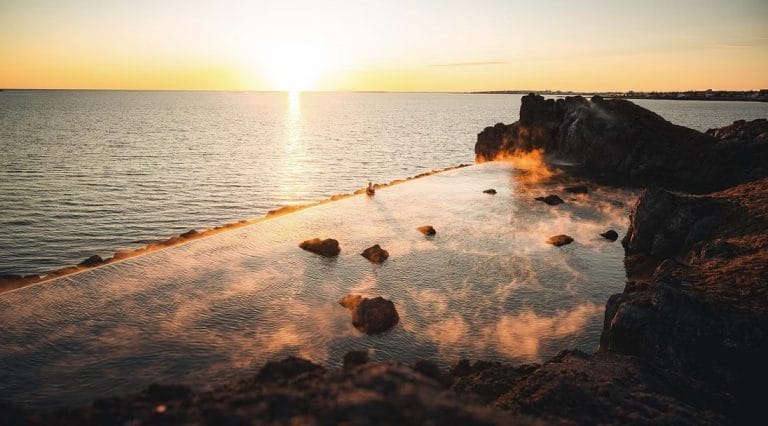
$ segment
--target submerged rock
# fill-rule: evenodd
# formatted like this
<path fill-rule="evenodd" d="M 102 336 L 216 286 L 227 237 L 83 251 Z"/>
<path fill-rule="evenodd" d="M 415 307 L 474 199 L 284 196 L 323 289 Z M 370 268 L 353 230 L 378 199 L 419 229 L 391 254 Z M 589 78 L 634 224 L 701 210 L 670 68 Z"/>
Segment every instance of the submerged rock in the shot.
<path fill-rule="evenodd" d="M 350 310 L 352 317 L 352 324 L 359 330 L 369 334 L 379 333 L 388 330 L 399 322 L 399 316 L 392 302 L 381 297 L 376 297 L 372 299 L 364 298 L 359 295 L 346 295 L 338 303 Z"/>
<path fill-rule="evenodd" d="M 577 185 L 573 186 L 565 187 L 564 190 L 569 193 L 580 194 L 587 194 L 589 191 L 587 186 L 585 185 Z"/>
<path fill-rule="evenodd" d="M 618 238 L 618 234 L 616 231 L 612 230 L 608 230 L 608 231 L 598 234 L 602 237 L 612 242 L 617 240 Z"/>
<path fill-rule="evenodd" d="M 494 189 L 487 189 L 483 191 L 483 193 L 492 195 L 496 195 L 497 193 L 498 192 Z"/>
<path fill-rule="evenodd" d="M 388 251 L 381 248 L 379 244 L 376 244 L 364 250 L 361 255 L 373 263 L 380 264 L 384 262 L 389 256 Z"/>
<path fill-rule="evenodd" d="M 417 228 L 416 229 L 420 232 L 426 236 L 432 236 L 436 234 L 436 231 L 433 226 L 429 225 L 425 225 Z"/>
<path fill-rule="evenodd" d="M 564 234 L 562 234 L 558 235 L 552 236 L 548 238 L 547 243 L 554 245 L 559 247 L 560 246 L 566 245 L 571 243 L 575 240 L 573 238 L 569 236 Z"/>
<path fill-rule="evenodd" d="M 539 197 L 533 198 L 537 201 L 541 201 L 551 206 L 555 205 L 559 205 L 565 202 L 558 196 L 553 194 L 543 197 Z"/>
<path fill-rule="evenodd" d="M 338 241 L 334 239 L 328 239 L 320 240 L 318 237 L 310 240 L 307 240 L 299 244 L 299 247 L 303 249 L 325 257 L 332 257 L 336 256 L 340 253 L 340 249 Z"/>
<path fill-rule="evenodd" d="M 102 257 L 98 255 L 94 255 L 84 260 L 77 265 L 87 267 L 92 267 L 97 266 L 103 263 L 104 263 L 104 259 L 102 259 Z"/>

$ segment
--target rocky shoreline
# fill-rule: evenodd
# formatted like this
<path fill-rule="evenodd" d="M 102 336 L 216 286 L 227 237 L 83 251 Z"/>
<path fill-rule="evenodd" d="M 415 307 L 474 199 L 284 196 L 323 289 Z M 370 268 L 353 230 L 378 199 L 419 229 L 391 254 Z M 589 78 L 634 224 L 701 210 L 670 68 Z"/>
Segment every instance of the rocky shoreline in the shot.
<path fill-rule="evenodd" d="M 518 365 L 462 360 L 447 372 L 424 360 L 412 366 L 368 362 L 365 353 L 348 353 L 343 370 L 331 371 L 305 360 L 291 358 L 266 364 L 257 375 L 210 391 L 197 392 L 183 386 L 152 386 L 139 395 L 97 401 L 89 407 L 67 407 L 51 412 L 36 412 L 9 405 L 0 407 L 0 424 L 126 424 L 194 423 L 357 424 L 552 424 L 634 423 L 721 424 L 758 422 L 763 381 L 768 375 L 768 187 L 768 121 L 740 122 L 704 133 L 674 125 L 626 100 L 576 97 L 552 101 L 532 94 L 523 98 L 519 121 L 510 125 L 498 124 L 479 133 L 475 151 L 479 162 L 501 159 L 539 150 L 552 164 L 569 163 L 568 174 L 591 178 L 593 182 L 647 187 L 631 211 L 629 228 L 622 241 L 628 280 L 623 291 L 607 300 L 600 347 L 594 355 L 568 350 L 541 364 Z"/>

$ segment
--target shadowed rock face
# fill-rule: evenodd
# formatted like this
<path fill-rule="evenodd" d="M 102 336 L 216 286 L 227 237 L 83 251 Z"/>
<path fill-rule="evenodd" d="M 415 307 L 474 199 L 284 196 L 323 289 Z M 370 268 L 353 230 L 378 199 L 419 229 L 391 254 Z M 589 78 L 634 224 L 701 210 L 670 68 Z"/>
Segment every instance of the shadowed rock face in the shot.
<path fill-rule="evenodd" d="M 626 100 L 616 99 L 605 100 L 597 96 L 589 100 L 579 96 L 555 100 L 532 94 L 523 97 L 519 121 L 510 125 L 498 124 L 479 133 L 475 149 L 477 159 L 483 161 L 492 160 L 498 156 L 541 149 L 548 157 L 579 163 L 588 174 L 617 182 L 638 185 L 652 184 L 696 192 L 705 192 L 724 188 L 768 176 L 768 123 L 764 120 L 737 122 L 721 129 L 710 130 L 706 134 L 668 122 L 656 114 Z"/>
<path fill-rule="evenodd" d="M 628 255 L 625 262 L 631 275 L 623 293 L 611 296 L 607 304 L 600 350 L 636 355 L 653 363 L 701 379 L 711 386 L 722 386 L 736 396 L 742 414 L 759 407 L 757 399 L 768 371 L 765 362 L 768 356 L 768 178 L 703 196 L 679 195 L 658 189 L 647 189 L 632 210 L 629 230 L 622 242 Z"/>

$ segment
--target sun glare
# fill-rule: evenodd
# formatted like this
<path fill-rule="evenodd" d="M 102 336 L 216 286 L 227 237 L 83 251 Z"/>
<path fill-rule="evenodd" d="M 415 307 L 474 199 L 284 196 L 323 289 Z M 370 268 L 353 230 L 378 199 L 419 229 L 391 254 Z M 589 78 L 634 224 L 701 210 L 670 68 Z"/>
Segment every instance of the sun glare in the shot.
<path fill-rule="evenodd" d="M 291 44 L 273 45 L 263 56 L 259 65 L 266 78 L 268 83 L 272 89 L 292 92 L 317 89 L 317 84 L 329 67 L 329 57 L 323 53 L 319 47 L 295 43 Z"/>

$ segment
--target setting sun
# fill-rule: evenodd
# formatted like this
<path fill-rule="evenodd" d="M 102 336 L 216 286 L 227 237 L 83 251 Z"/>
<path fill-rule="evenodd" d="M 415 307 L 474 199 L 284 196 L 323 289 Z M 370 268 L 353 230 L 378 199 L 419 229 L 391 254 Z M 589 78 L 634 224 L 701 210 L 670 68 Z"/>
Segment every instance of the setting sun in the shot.
<path fill-rule="evenodd" d="M 263 74 L 271 90 L 290 91 L 291 92 L 316 89 L 319 81 L 330 67 L 328 55 L 324 53 L 320 47 L 299 43 L 274 44 L 260 56 L 256 65 Z"/>

